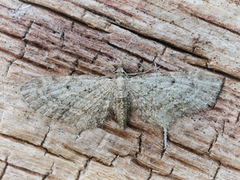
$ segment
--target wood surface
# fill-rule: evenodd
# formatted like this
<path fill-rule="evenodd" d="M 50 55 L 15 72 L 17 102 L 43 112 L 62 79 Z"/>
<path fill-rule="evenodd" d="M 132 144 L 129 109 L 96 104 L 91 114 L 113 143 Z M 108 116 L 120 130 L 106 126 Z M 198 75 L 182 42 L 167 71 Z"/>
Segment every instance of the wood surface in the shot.
<path fill-rule="evenodd" d="M 165 0 L 73 0 L 0 0 L 0 153 L 0 180 L 19 179 L 56 179 L 83 180 L 87 179 L 142 180 L 168 180 L 172 179 L 207 180 L 235 180 L 240 178 L 240 59 L 240 7 L 238 1 L 228 0 Z M 125 130 L 121 130 L 114 120 L 108 121 L 102 129 L 96 129 L 79 132 L 75 129 L 51 120 L 35 112 L 26 104 L 19 92 L 20 86 L 29 79 L 42 76 L 91 74 L 111 76 L 121 62 L 128 73 L 138 73 L 144 71 L 176 71 L 201 69 L 215 74 L 224 77 L 224 83 L 220 94 L 213 108 L 209 108 L 197 114 L 179 120 L 168 128 L 168 148 L 163 150 L 163 135 L 162 128 L 156 127 L 143 122 L 137 117 L 132 116 Z"/>

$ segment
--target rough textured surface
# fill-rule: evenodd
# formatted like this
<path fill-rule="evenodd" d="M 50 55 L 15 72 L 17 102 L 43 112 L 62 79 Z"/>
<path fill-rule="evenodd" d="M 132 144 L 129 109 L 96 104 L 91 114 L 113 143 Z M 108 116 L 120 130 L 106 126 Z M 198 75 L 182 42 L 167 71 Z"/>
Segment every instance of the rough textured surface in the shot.
<path fill-rule="evenodd" d="M 98 0 L 81 0 L 75 1 L 51 0 L 0 0 L 0 135 L 0 179 L 13 179 L 19 177 L 23 179 L 86 179 L 90 177 L 94 179 L 107 179 L 111 175 L 120 179 L 166 179 L 231 179 L 235 180 L 239 177 L 240 105 L 240 66 L 239 5 L 237 1 L 218 0 L 214 1 L 192 0 L 169 0 L 165 1 L 153 0 L 132 0 L 128 1 Z M 194 71 L 200 68 L 206 73 L 209 69 L 225 78 L 224 84 L 214 107 L 185 118 L 179 119 L 168 128 L 168 135 L 169 147 L 164 151 L 162 129 L 141 121 L 137 114 L 133 113 L 125 130 L 121 130 L 115 121 L 108 121 L 102 129 L 88 130 L 81 132 L 74 128 L 55 122 L 29 108 L 25 103 L 19 92 L 20 87 L 30 79 L 45 76 L 59 76 L 89 74 L 110 76 L 122 61 L 127 74 L 145 71 L 159 72 L 174 71 Z"/>
<path fill-rule="evenodd" d="M 127 157 L 121 158 L 123 157 L 117 157 L 113 163 L 113 167 L 105 166 L 93 161 L 91 161 L 85 171 L 82 172 L 80 177 L 79 180 L 93 180 L 97 178 L 98 179 L 104 179 L 109 180 L 113 179 L 120 180 L 125 180 L 129 179 L 138 180 L 143 180 L 147 179 L 150 175 L 150 171 L 143 167 L 139 166 L 133 162 L 132 161 L 131 157 Z"/>
<path fill-rule="evenodd" d="M 40 180 L 43 178 L 40 176 L 36 176 L 38 175 L 31 174 L 23 170 L 20 170 L 10 166 L 8 166 L 5 171 L 4 177 L 2 178 L 3 180 L 16 179 L 23 179 L 36 180 Z"/>

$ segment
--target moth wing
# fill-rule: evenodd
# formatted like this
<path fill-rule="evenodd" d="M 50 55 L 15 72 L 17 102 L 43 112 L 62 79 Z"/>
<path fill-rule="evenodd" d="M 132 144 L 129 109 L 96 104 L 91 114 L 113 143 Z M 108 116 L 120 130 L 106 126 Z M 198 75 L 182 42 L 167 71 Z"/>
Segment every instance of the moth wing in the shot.
<path fill-rule="evenodd" d="M 109 114 L 109 110 L 111 106 L 113 100 L 112 89 L 111 91 L 112 84 L 112 80 L 107 78 L 102 77 L 85 75 L 79 76 L 66 76 L 48 77 L 44 77 L 32 79 L 22 86 L 20 90 L 27 103 L 34 109 L 38 112 L 51 118 L 57 120 L 61 121 L 67 124 L 72 125 L 76 127 L 80 130 L 101 126 L 106 119 Z"/>
<path fill-rule="evenodd" d="M 157 125 L 164 127 L 168 127 L 170 123 L 171 123 L 177 119 L 200 111 L 214 104 L 219 93 L 221 89 L 222 83 L 222 79 L 218 77 L 198 71 L 194 72 L 176 72 L 158 73 L 146 74 L 139 76 L 134 77 L 129 80 L 129 86 L 130 92 L 132 99 L 132 110 L 136 112 L 143 120 L 152 124 Z"/>

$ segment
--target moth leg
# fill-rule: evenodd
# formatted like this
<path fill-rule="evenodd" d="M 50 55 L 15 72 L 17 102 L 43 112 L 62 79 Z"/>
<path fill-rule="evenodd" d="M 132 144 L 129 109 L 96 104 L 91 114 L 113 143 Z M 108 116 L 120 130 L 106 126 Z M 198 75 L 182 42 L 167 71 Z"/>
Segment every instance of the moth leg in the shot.
<path fill-rule="evenodd" d="M 163 127 L 164 141 L 164 148 L 162 149 L 166 150 L 168 144 L 167 139 L 167 128 Z"/>

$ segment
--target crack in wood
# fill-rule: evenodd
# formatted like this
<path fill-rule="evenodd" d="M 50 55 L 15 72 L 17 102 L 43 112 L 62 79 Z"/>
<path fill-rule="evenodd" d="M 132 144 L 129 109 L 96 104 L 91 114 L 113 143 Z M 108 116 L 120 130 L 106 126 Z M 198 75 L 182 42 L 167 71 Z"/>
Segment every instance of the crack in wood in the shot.
<path fill-rule="evenodd" d="M 18 143 L 25 144 L 25 143 L 32 146 L 36 148 L 39 148 L 45 151 L 45 157 L 46 155 L 47 154 L 48 154 L 58 158 L 61 158 L 67 161 L 74 162 L 73 160 L 68 159 L 65 157 L 61 155 L 55 154 L 53 153 L 43 146 L 34 144 L 28 141 L 21 139 L 11 136 L 10 136 L 0 133 L 0 137 L 1 136 L 4 138 L 8 139 L 12 140 L 10 139 L 17 141 Z"/>
<path fill-rule="evenodd" d="M 235 124 L 237 124 L 240 120 L 240 113 L 239 111 Z"/>
<path fill-rule="evenodd" d="M 44 175 L 38 172 L 33 171 L 26 168 L 22 167 L 9 163 L 8 162 L 8 166 L 10 166 L 14 168 L 28 173 L 33 175 L 42 177 Z"/>
<path fill-rule="evenodd" d="M 51 8 L 37 3 L 36 1 L 36 3 L 32 1 L 24 0 L 18 0 L 21 2 L 25 4 L 28 4 L 33 5 L 38 8 L 46 10 L 50 12 L 52 12 L 56 14 L 61 17 L 65 18 L 66 19 L 72 19 L 76 20 L 70 16 L 69 16 L 66 14 Z"/>
<path fill-rule="evenodd" d="M 46 180 L 44 179 L 48 178 L 49 175 L 52 174 L 54 165 L 55 165 L 54 161 L 49 169 L 49 171 L 43 176 L 42 180 Z"/>
<path fill-rule="evenodd" d="M 227 120 L 223 120 L 223 125 L 221 131 L 222 129 L 221 134 L 222 135 L 223 135 L 225 131 L 226 121 Z"/>
<path fill-rule="evenodd" d="M 206 174 L 210 176 L 212 175 L 208 173 L 207 174 L 206 170 L 200 169 L 202 168 L 195 165 L 191 164 L 191 162 L 186 162 L 183 160 L 179 158 L 177 158 L 173 156 L 169 155 L 170 158 L 176 160 L 180 163 L 187 167 L 189 167 L 189 169 L 194 169 L 198 171 L 204 173 L 202 174 Z M 171 171 L 169 175 L 173 173 Z"/>
<path fill-rule="evenodd" d="M 32 26 L 34 22 L 35 21 L 30 21 L 30 23 L 28 27 L 27 28 L 26 32 L 25 32 L 23 37 L 22 38 L 23 41 L 25 41 L 26 37 L 29 33 Z"/>
<path fill-rule="evenodd" d="M 10 61 L 8 66 L 7 67 L 6 76 L 4 77 L 8 77 L 10 70 L 10 69 L 12 65 L 16 59 L 14 60 L 12 60 Z"/>
<path fill-rule="evenodd" d="M 75 23 L 76 22 L 72 21 L 70 30 L 73 31 L 75 24 Z"/>
<path fill-rule="evenodd" d="M 84 166 L 84 169 L 86 169 L 90 163 L 93 157 L 92 157 L 90 158 L 89 158 Z"/>
<path fill-rule="evenodd" d="M 175 167 L 174 165 L 169 174 L 169 175 L 166 176 L 170 176 L 173 172 L 175 168 Z"/>
<path fill-rule="evenodd" d="M 176 24 L 174 20 L 170 21 L 159 17 L 155 16 L 154 15 L 149 13 L 146 11 L 145 12 L 143 8 L 143 11 L 141 7 L 140 9 L 139 6 L 135 9 L 141 11 L 142 13 L 147 15 L 156 19 L 167 23 L 172 24 L 177 27 L 179 27 L 179 28 L 189 32 L 191 31 L 186 28 L 184 28 L 184 27 L 177 24 Z M 162 9 L 164 10 L 162 11 L 168 11 L 166 12 L 172 13 L 172 11 L 167 10 L 162 7 L 160 7 Z M 159 8 L 159 7 L 160 6 L 157 6 L 153 3 L 154 6 Z"/>
<path fill-rule="evenodd" d="M 206 154 L 205 152 L 203 153 L 196 151 L 195 150 L 190 148 L 191 147 L 185 146 L 184 145 L 174 141 L 173 140 L 172 142 L 170 137 L 168 140 L 169 143 L 168 144 L 172 143 L 173 144 L 185 150 L 190 152 L 199 156 L 203 156 L 204 154 L 208 155 L 208 153 Z M 214 140 L 216 143 L 215 139 Z M 216 160 L 215 162 L 217 162 Z M 165 152 L 166 154 L 166 151 Z"/>
<path fill-rule="evenodd" d="M 6 161 L 2 161 L 5 162 L 5 167 L 3 169 L 2 173 L 0 175 L 0 180 L 2 180 L 3 177 L 5 173 L 8 166 L 8 159 L 9 155 L 8 155 L 5 160 Z M 1 161 L 1 160 L 0 159 L 0 161 Z"/>
<path fill-rule="evenodd" d="M 88 166 L 92 160 L 93 158 L 92 157 L 88 159 L 85 164 L 83 168 L 84 169 L 81 169 L 79 170 L 77 175 L 76 180 L 79 180 L 81 176 L 82 175 L 83 175 L 85 170 L 89 167 Z M 82 173 L 83 173 L 83 174 L 82 174 Z"/>
<path fill-rule="evenodd" d="M 137 157 L 139 153 L 140 154 L 141 153 L 142 143 L 142 138 L 143 134 L 141 133 L 138 139 L 139 148 L 138 149 L 138 153 L 137 151 L 135 156 Z"/>
<path fill-rule="evenodd" d="M 71 152 L 72 152 L 79 155 L 80 156 L 85 157 L 91 159 L 94 157 L 86 154 L 83 154 L 77 151 L 76 150 L 66 146 L 65 144 L 62 144 L 65 149 L 70 151 Z M 72 162 L 74 162 L 73 160 Z"/>
<path fill-rule="evenodd" d="M 138 32 L 134 32 L 134 30 L 128 30 L 128 26 L 125 26 L 120 23 L 117 24 L 115 20 L 113 18 L 113 24 L 116 23 L 118 27 L 127 27 L 127 28 L 123 28 L 135 34 L 139 34 L 146 39 L 152 39 L 147 36 L 142 35 Z M 209 146 L 208 151 L 209 152 L 208 157 L 211 152 L 213 146 L 215 141 L 216 143 L 219 135 L 219 132 L 215 131 L 217 132 L 215 139 L 212 140 Z M 55 155 L 54 153 L 48 152 L 48 149 L 44 147 L 41 147 L 43 149 L 46 151 L 46 155 L 48 153 L 53 155 L 64 159 L 70 161 L 72 161 L 60 155 Z M 142 133 L 139 137 L 139 151 L 135 154 L 140 153 L 141 153 Z M 30 31 L 31 26 L 33 22 L 32 20 L 31 23 L 22 40 L 25 41 L 25 39 L 27 35 Z M 214 70 L 209 68 L 209 59 L 205 58 L 206 62 L 206 68 L 205 69 L 214 71 Z M 196 46 L 195 48 L 193 44 L 192 54 L 188 53 L 193 56 L 200 57 L 200 56 L 194 54 L 197 47 Z M 41 141 L 41 146 L 43 146 L 44 142 L 47 137 L 49 132 L 51 132 L 49 128 L 48 131 L 45 136 L 42 142 Z M 62 46 L 64 43 L 64 29 L 61 36 L 62 40 Z M 215 71 L 216 72 L 223 75 L 227 75 L 227 77 L 233 78 L 232 77 L 224 73 L 219 71 Z M 183 148 L 189 150 L 195 154 L 200 155 L 193 150 L 185 147 Z M 222 134 L 224 133 L 225 129 L 225 125 L 226 121 L 225 120 L 222 129 Z M 214 176 L 214 180 L 215 179 L 217 175 L 220 168 L 220 166 L 219 166 Z M 237 124 L 239 121 L 240 112 L 239 111 L 236 121 Z M 76 153 L 82 156 L 87 157 L 89 157 L 76 151 L 73 151 Z M 118 156 L 119 155 L 116 155 L 111 162 L 111 164 L 113 163 Z M 165 46 L 162 55 L 164 55 L 167 48 L 167 46 Z M 74 26 L 74 22 L 72 22 L 71 32 L 73 30 Z M 77 138 L 76 136 L 76 140 L 81 136 L 81 132 L 79 132 Z M 179 48 L 174 48 L 180 50 L 180 52 L 187 52 Z M 75 73 L 76 67 L 79 65 L 76 65 L 74 70 L 73 70 L 71 74 Z M 31 143 L 27 143 L 32 145 L 35 147 L 40 147 L 38 146 L 36 145 Z M 10 64 L 7 71 L 7 76 L 9 72 L 9 70 L 11 65 Z M 154 58 L 153 62 L 155 62 L 155 60 L 158 55 L 157 54 Z M 199 37 L 195 42 L 195 46 L 200 37 L 199 35 Z M 143 65 L 140 62 L 138 69 Z M 80 169 L 79 172 L 79 177 L 77 177 L 77 179 L 80 177 L 81 171 Z M 173 171 L 175 167 L 173 167 L 171 171 L 171 175 Z M 82 16 L 83 17 L 87 11 L 86 9 L 84 13 Z M 26 40 L 25 48 L 26 50 L 27 43 L 28 43 Z M 4 173 L 5 173 L 7 166 L 6 164 Z M 89 160 L 90 163 L 90 160 L 94 158 L 92 156 Z M 141 57 L 140 61 L 142 61 L 142 56 L 138 56 Z M 63 17 L 70 17 L 64 14 L 65 16 Z M 101 15 L 101 17 L 105 17 L 107 16 Z M 95 12 L 93 11 L 89 11 L 90 13 Z M 21 58 L 21 60 L 24 56 L 24 53 Z M 88 165 L 88 163 L 86 163 L 86 168 Z M 148 179 L 151 179 L 151 174 L 150 176 Z M 49 10 L 53 11 L 50 7 Z M 85 24 L 87 23 L 83 22 L 81 23 Z M 215 103 L 213 108 L 215 107 L 216 103 Z M 163 151 L 162 155 L 163 157 L 164 153 Z M 239 80 L 240 79 L 234 78 L 235 79 Z M 22 140 L 20 140 L 24 142 L 26 141 Z M 152 168 L 151 170 L 150 168 L 151 172 L 152 174 Z M 1 178 L 3 176 L 0 176 L 0 180 Z M 168 45 L 171 47 L 171 44 Z M 94 14 L 98 14 L 100 13 L 96 13 Z M 111 19 L 111 17 L 107 19 Z M 172 23 L 174 24 L 174 20 Z M 123 50 L 120 51 L 124 51 L 124 48 Z M 104 163 L 99 162 L 102 164 Z M 12 37 L 14 37 L 13 34 Z M 98 58 L 94 59 L 97 60 L 97 59 Z M 77 64 L 79 63 L 78 61 Z"/>
<path fill-rule="evenodd" d="M 163 70 L 170 71 L 172 70 L 168 68 L 159 64 L 154 61 L 153 64 L 159 65 L 158 66 L 158 68 L 161 68 Z M 157 56 L 159 57 L 159 61 L 163 61 L 161 57 L 162 56 Z"/>
<path fill-rule="evenodd" d="M 101 54 L 101 50 L 100 48 L 98 52 L 92 60 L 91 63 L 92 65 L 98 58 L 99 54 Z"/>
<path fill-rule="evenodd" d="M 48 130 L 45 135 L 40 145 L 42 147 L 51 129 L 50 126 L 48 126 Z"/>
<path fill-rule="evenodd" d="M 114 161 L 119 157 L 119 155 L 115 155 L 115 156 L 112 160 L 109 166 L 113 166 Z"/>
<path fill-rule="evenodd" d="M 65 36 L 65 30 L 64 28 L 61 32 L 60 38 L 61 42 L 60 45 L 61 43 L 61 48 L 65 47 L 64 46 Z"/>
<path fill-rule="evenodd" d="M 196 44 L 198 43 L 200 38 L 200 33 L 198 37 L 197 38 L 196 40 L 195 38 L 195 42 L 193 44 L 191 54 L 195 54 L 195 49 L 197 48 Z"/>
<path fill-rule="evenodd" d="M 128 51 L 130 50 L 124 49 L 113 44 L 107 40 L 105 39 L 103 39 L 103 42 L 105 42 L 112 47 L 125 53 L 129 55 L 135 56 L 136 57 L 140 59 L 141 61 L 141 59 L 145 59 L 147 61 L 152 61 L 150 60 L 149 60 L 135 53 Z"/>
<path fill-rule="evenodd" d="M 76 139 L 75 137 L 75 141 L 76 141 L 80 138 L 82 133 L 84 130 L 80 130 L 77 134 Z"/>
<path fill-rule="evenodd" d="M 80 58 L 76 58 L 78 59 L 74 62 L 74 66 L 72 72 L 69 73 L 69 76 L 72 76 L 76 71 L 79 65 L 79 62 Z"/>
<path fill-rule="evenodd" d="M 84 171 L 80 168 L 78 172 L 75 180 L 79 180 L 81 175 L 81 172 Z"/>
<path fill-rule="evenodd" d="M 209 146 L 208 151 L 208 152 L 210 155 L 210 151 L 212 148 L 215 141 L 216 143 L 216 139 L 213 139 Z M 216 137 L 218 136 L 217 134 Z"/>
<path fill-rule="evenodd" d="M 201 20 L 209 24 L 213 25 L 217 27 L 219 27 L 226 30 L 231 32 L 237 35 L 239 35 L 239 32 L 237 31 L 232 30 L 234 29 L 227 28 L 223 25 L 225 24 L 220 22 L 222 21 L 219 21 L 209 20 L 205 18 L 195 14 L 191 12 L 189 13 L 188 11 L 184 10 L 186 13 L 190 14 L 194 17 L 196 17 L 196 18 Z"/>
<path fill-rule="evenodd" d="M 150 180 L 152 176 L 153 172 L 152 173 L 152 169 L 150 169 L 149 176 L 147 179 L 148 180 Z"/>
<path fill-rule="evenodd" d="M 149 59 L 144 59 L 147 61 L 149 61 Z M 130 31 L 130 29 L 126 29 L 129 31 Z M 136 56 L 136 54 L 132 54 L 135 56 Z M 142 60 L 143 57 L 140 56 Z M 135 34 L 137 33 L 135 32 L 134 32 Z M 147 37 L 145 36 L 144 36 L 145 38 Z M 123 50 L 125 49 L 120 49 Z M 120 25 L 119 27 L 121 27 Z M 148 37 L 148 39 L 149 39 L 149 38 Z"/>
<path fill-rule="evenodd" d="M 213 177 L 213 180 L 215 180 L 220 169 L 221 165 L 221 163 L 216 170 L 216 171 Z"/>

